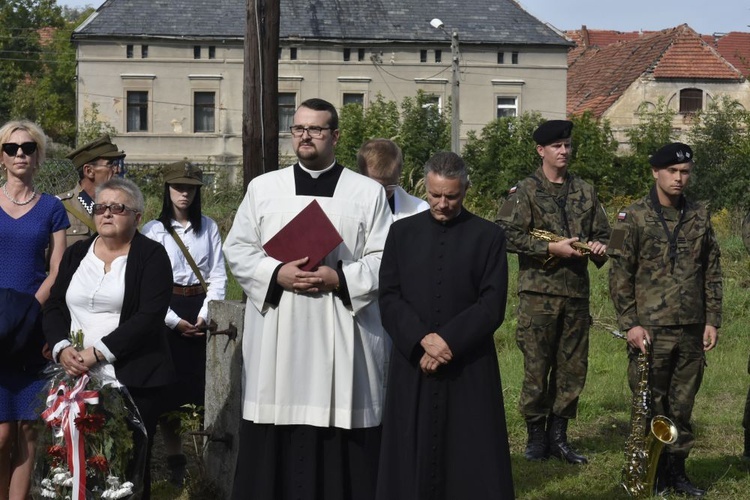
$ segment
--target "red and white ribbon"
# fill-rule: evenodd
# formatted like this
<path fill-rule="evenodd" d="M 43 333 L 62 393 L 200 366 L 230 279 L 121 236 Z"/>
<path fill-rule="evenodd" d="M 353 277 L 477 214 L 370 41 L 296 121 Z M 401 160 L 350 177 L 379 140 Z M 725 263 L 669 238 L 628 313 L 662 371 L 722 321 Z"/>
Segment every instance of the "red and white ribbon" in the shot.
<path fill-rule="evenodd" d="M 86 484 L 86 465 L 84 443 L 84 435 L 80 433 L 75 424 L 75 418 L 86 415 L 86 404 L 99 404 L 98 391 L 84 390 L 89 378 L 88 374 L 83 374 L 77 380 L 71 388 L 64 380 L 50 391 L 46 401 L 47 409 L 42 413 L 42 417 L 46 422 L 61 426 L 68 454 L 67 460 L 69 470 L 73 478 L 73 490 L 71 500 L 85 500 Z"/>

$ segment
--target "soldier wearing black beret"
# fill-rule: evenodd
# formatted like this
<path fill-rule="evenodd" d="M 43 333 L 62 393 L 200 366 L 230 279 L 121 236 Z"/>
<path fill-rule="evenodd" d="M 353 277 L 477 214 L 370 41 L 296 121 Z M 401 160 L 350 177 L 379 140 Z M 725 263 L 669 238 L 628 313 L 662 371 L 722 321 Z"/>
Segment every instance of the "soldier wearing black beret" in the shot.
<path fill-rule="evenodd" d="M 509 196 L 497 215 L 496 222 L 505 228 L 509 252 L 517 253 L 519 261 L 519 297 L 517 343 L 524 356 L 525 375 L 519 403 L 521 413 L 527 425 L 528 439 L 524 456 L 530 461 L 544 460 L 551 456 L 573 464 L 586 464 L 587 458 L 573 449 L 567 439 L 568 422 L 576 417 L 579 397 L 583 389 L 587 373 L 589 332 L 590 326 L 588 264 L 590 259 L 598 268 L 604 264 L 610 227 L 605 213 L 597 198 L 594 187 L 568 171 L 572 150 L 571 138 L 573 122 L 565 120 L 550 120 L 541 124 L 533 133 L 537 153 L 541 159 L 541 166 L 531 175 L 512 188 Z M 556 239 L 534 237 L 541 230 Z M 587 244 L 588 256 L 579 252 L 582 242 Z"/>
<path fill-rule="evenodd" d="M 107 181 L 119 172 L 120 161 L 126 156 L 124 152 L 119 150 L 116 144 L 112 143 L 109 136 L 105 134 L 69 153 L 66 157 L 71 160 L 79 175 L 79 182 L 74 189 L 57 195 L 65 207 L 71 224 L 66 233 L 68 246 L 95 233 L 92 216 L 96 187 Z"/>
<path fill-rule="evenodd" d="M 609 245 L 610 267 L 610 293 L 617 315 L 619 329 L 627 334 L 629 362 L 628 376 L 631 389 L 636 393 L 639 380 L 639 354 L 647 355 L 649 360 L 649 387 L 651 394 L 651 414 L 668 417 L 677 427 L 677 441 L 665 446 L 657 475 L 657 493 L 661 494 L 665 488 L 693 497 L 705 496 L 705 491 L 692 484 L 686 473 L 685 461 L 695 442 L 691 420 L 695 397 L 700 387 L 706 363 L 706 353 L 716 346 L 721 323 L 722 283 L 719 248 L 706 207 L 687 199 L 684 194 L 692 173 L 693 151 L 688 145 L 676 142 L 663 146 L 649 158 L 655 183 L 648 195 L 619 212 Z"/>

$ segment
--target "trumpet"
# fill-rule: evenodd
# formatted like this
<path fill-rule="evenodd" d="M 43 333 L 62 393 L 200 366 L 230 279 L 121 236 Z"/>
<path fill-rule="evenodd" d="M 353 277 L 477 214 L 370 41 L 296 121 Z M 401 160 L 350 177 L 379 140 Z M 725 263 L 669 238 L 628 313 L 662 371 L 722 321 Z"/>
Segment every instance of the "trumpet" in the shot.
<path fill-rule="evenodd" d="M 530 229 L 529 234 L 534 238 L 549 242 L 558 242 L 567 239 L 566 237 L 541 229 Z M 582 255 L 589 255 L 592 250 L 588 245 L 579 241 L 571 242 L 571 246 Z M 550 254 L 546 259 L 541 259 L 543 268 L 552 266 L 557 262 L 558 258 Z"/>

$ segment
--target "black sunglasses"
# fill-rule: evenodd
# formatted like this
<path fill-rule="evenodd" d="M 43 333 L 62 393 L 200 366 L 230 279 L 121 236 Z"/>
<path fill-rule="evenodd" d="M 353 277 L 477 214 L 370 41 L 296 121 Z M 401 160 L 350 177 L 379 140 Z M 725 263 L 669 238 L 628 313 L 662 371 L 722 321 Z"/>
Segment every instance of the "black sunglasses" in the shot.
<path fill-rule="evenodd" d="M 130 208 L 123 204 L 118 203 L 108 204 L 101 204 L 95 203 L 93 206 L 93 213 L 97 215 L 103 215 L 108 208 L 112 214 L 115 215 L 124 213 L 126 211 L 131 211 L 138 214 L 138 211 L 134 209 Z"/>
<path fill-rule="evenodd" d="M 22 150 L 25 155 L 29 156 L 36 152 L 37 148 L 37 142 L 25 142 L 21 144 L 11 143 L 2 143 L 2 151 L 6 153 L 8 156 L 15 157 L 17 153 L 19 148 Z"/>

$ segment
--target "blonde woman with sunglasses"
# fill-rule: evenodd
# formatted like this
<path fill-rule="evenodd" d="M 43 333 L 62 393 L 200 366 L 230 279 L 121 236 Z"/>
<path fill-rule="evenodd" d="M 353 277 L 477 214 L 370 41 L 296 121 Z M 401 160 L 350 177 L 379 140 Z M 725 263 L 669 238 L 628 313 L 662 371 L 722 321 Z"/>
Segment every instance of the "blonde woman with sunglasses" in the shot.
<path fill-rule="evenodd" d="M 47 361 L 42 355 L 44 341 L 39 311 L 49 296 L 65 246 L 65 231 L 69 224 L 62 202 L 53 196 L 38 192 L 33 183 L 34 177 L 44 159 L 46 141 L 45 134 L 38 125 L 27 121 L 11 121 L 0 128 L 1 160 L 3 177 L 0 196 L 0 287 L 5 295 L 0 306 L 0 318 L 4 325 L 14 325 L 0 335 L 0 499 L 22 500 L 28 497 L 34 458 L 35 436 L 32 424 L 36 417 L 37 398 L 45 383 L 40 373 Z M 48 274 L 45 252 L 48 247 L 50 257 Z"/>

